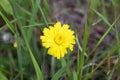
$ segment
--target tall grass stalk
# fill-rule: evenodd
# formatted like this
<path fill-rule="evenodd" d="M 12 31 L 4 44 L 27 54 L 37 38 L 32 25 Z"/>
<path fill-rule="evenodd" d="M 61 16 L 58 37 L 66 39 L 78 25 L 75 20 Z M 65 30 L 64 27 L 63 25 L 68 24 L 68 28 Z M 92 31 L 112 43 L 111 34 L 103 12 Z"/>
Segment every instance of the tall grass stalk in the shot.
<path fill-rule="evenodd" d="M 97 0 L 91 0 L 90 5 L 90 9 L 86 20 L 85 27 L 85 31 L 83 40 L 83 44 L 82 49 L 83 49 L 80 55 L 79 54 L 79 59 L 77 63 L 78 63 L 77 73 L 78 71 L 77 75 L 78 73 L 77 77 L 78 75 L 78 80 L 82 80 L 83 68 L 85 60 L 84 62 L 84 55 L 86 54 L 84 54 L 86 50 L 86 47 L 88 40 L 90 32 L 90 29 L 92 25 L 94 17 L 94 13 L 95 14 L 91 9 L 96 9 L 97 7 L 97 5 L 99 1 Z"/>

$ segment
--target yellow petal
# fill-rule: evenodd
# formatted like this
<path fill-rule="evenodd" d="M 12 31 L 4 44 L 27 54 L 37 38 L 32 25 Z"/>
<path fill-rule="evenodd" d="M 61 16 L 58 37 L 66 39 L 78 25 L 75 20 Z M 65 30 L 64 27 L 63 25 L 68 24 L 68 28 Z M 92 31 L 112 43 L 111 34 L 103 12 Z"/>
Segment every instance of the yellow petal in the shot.
<path fill-rule="evenodd" d="M 55 28 L 60 29 L 61 28 L 61 24 L 62 23 L 58 22 L 54 25 Z"/>

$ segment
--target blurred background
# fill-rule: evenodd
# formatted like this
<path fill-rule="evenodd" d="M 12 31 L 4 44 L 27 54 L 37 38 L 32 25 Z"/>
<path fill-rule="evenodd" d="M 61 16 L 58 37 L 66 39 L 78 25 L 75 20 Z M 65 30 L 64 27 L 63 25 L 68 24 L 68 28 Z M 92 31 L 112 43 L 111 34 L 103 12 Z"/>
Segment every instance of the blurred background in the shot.
<path fill-rule="evenodd" d="M 53 75 L 60 69 L 61 69 L 61 63 L 60 61 L 55 59 L 54 60 L 50 57 L 52 56 L 47 55 L 47 49 L 43 48 L 40 40 L 39 37 L 43 34 L 42 31 L 44 27 L 48 27 L 49 25 L 53 25 L 56 21 L 60 21 L 63 24 L 69 24 L 71 29 L 75 31 L 75 35 L 77 40 L 78 40 L 74 48 L 74 51 L 69 53 L 65 58 L 66 59 L 66 63 L 71 61 L 73 60 L 72 64 L 69 66 L 69 70 L 67 74 L 67 70 L 61 74 L 58 80 L 78 80 L 80 79 L 76 77 L 79 72 L 78 69 L 78 56 L 82 54 L 82 50 L 80 49 L 85 49 L 87 56 L 88 57 L 84 56 L 84 63 L 82 67 L 83 71 L 81 75 L 81 79 L 79 80 L 120 80 L 120 70 L 119 66 L 120 50 L 120 41 L 119 43 L 120 37 L 120 27 L 119 29 L 120 21 L 119 17 L 120 15 L 120 1 L 118 0 L 82 0 L 1 0 L 0 3 L 0 80 L 37 80 L 35 70 L 34 72 L 34 67 L 31 61 L 31 58 L 29 54 L 29 47 L 33 53 L 34 56 L 42 72 L 44 79 L 42 80 L 52 80 Z M 13 46 L 14 42 L 17 42 L 18 45 L 16 49 L 14 46 Z M 28 45 L 28 48 L 27 46 L 27 42 L 29 46 Z"/>

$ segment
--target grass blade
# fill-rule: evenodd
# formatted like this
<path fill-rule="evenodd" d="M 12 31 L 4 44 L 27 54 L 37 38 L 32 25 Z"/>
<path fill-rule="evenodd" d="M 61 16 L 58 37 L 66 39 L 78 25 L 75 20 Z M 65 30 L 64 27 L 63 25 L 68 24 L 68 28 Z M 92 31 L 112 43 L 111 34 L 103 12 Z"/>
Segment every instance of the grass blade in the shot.
<path fill-rule="evenodd" d="M 2 72 L 0 70 L 0 80 L 8 80 Z"/>
<path fill-rule="evenodd" d="M 10 22 L 4 15 L 1 11 L 0 14 L 8 26 L 11 31 L 15 34 L 15 28 L 14 27 Z"/>
<path fill-rule="evenodd" d="M 77 74 L 74 70 L 73 72 L 73 80 L 78 80 L 77 78 Z"/>
<path fill-rule="evenodd" d="M 0 0 L 0 6 L 9 14 L 13 14 L 12 6 L 10 5 L 9 0 Z"/>
<path fill-rule="evenodd" d="M 113 27 L 114 27 L 120 16 L 118 16 L 118 18 L 114 21 L 112 25 L 110 25 L 106 18 L 95 10 L 94 10 L 96 13 L 97 14 L 102 18 L 105 22 L 106 23 L 111 26 L 108 28 L 108 29 L 100 39 L 97 43 L 93 51 L 92 52 L 97 48 L 107 35 Z"/>
<path fill-rule="evenodd" d="M 70 67 L 73 61 L 70 61 L 68 64 L 63 67 L 58 71 L 56 72 L 54 76 L 53 76 L 51 80 L 58 80 L 63 73 Z"/>

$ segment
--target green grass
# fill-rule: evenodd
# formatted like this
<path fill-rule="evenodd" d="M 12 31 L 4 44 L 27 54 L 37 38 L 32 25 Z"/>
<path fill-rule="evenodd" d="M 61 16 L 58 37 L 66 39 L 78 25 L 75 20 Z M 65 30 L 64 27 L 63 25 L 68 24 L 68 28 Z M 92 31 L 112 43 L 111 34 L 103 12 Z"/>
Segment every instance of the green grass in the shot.
<path fill-rule="evenodd" d="M 97 0 L 90 0 L 87 5 L 88 10 L 87 12 L 87 16 L 85 20 L 85 25 L 82 43 L 79 42 L 79 36 L 83 36 L 76 33 L 78 33 L 79 32 L 75 32 L 76 39 L 76 43 L 74 51 L 72 52 L 68 50 L 68 54 L 63 58 L 59 60 L 48 55 L 47 52 L 48 50 L 41 46 L 39 36 L 43 34 L 42 33 L 43 28 L 47 27 L 52 24 L 55 23 L 56 20 L 52 22 L 49 22 L 49 17 L 52 16 L 52 12 L 50 7 L 49 0 L 24 0 L 26 1 L 20 0 L 5 0 L 6 2 L 3 0 L 0 3 L 0 20 L 4 20 L 5 24 L 0 26 L 0 34 L 4 32 L 5 32 L 6 28 L 14 37 L 16 39 L 14 39 L 17 43 L 17 48 L 13 48 L 13 43 L 9 44 L 5 43 L 0 40 L 0 80 L 90 80 L 94 80 L 98 79 L 103 80 L 118 80 L 120 79 L 119 74 L 120 76 L 120 40 L 120 33 L 118 30 L 120 18 L 120 13 L 119 9 L 120 5 L 119 6 L 120 1 L 118 0 L 111 0 L 108 2 L 104 2 L 104 0 L 101 1 Z M 100 39 L 97 42 L 92 50 L 89 50 L 89 46 L 86 45 L 89 43 L 89 40 L 92 28 L 96 27 L 96 25 L 98 25 L 100 24 L 104 25 L 106 30 L 102 35 Z M 107 36 L 108 36 L 110 32 L 114 32 L 114 41 L 110 43 L 109 44 L 106 48 L 107 49 L 100 49 L 100 46 L 106 37 Z M 113 56 L 117 56 L 118 62 L 116 63 L 111 63 L 115 60 L 112 59 Z M 112 13 L 109 13 L 107 7 L 111 7 Z M 111 59 L 110 64 L 108 63 L 109 59 Z M 117 75 L 113 73 L 118 72 Z M 110 70 L 109 68 L 108 66 L 110 66 Z M 113 76 L 115 75 L 116 77 Z"/>

